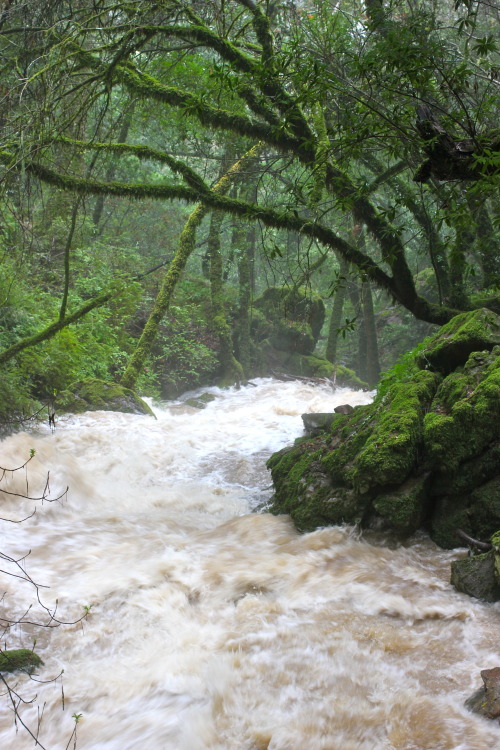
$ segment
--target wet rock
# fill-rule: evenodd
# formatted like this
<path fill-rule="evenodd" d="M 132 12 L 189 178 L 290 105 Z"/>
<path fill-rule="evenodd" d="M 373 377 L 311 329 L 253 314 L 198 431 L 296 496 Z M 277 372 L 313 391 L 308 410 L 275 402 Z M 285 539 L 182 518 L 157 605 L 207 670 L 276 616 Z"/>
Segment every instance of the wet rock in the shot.
<path fill-rule="evenodd" d="M 421 477 L 412 477 L 402 484 L 398 489 L 391 492 L 379 493 L 373 501 L 372 506 L 377 515 L 366 524 L 379 529 L 388 528 L 402 534 L 409 534 L 421 526 L 427 512 L 429 479 L 429 473 Z"/>
<path fill-rule="evenodd" d="M 68 389 L 57 395 L 56 407 L 59 412 L 81 413 L 87 411 L 98 411 L 102 410 L 155 416 L 153 412 L 147 404 L 135 392 L 120 385 L 92 378 L 88 378 L 71 385 Z"/>
<path fill-rule="evenodd" d="M 14 650 L 6 650 L 0 651 L 0 672 L 9 673 L 17 671 L 23 671 L 31 674 L 36 668 L 43 665 L 42 659 L 30 649 L 16 649 Z"/>
<path fill-rule="evenodd" d="M 184 401 L 185 404 L 197 409 L 202 409 L 206 408 L 207 404 L 216 399 L 215 395 L 207 392 L 195 397 L 189 398 Z"/>
<path fill-rule="evenodd" d="M 471 711 L 491 719 L 500 719 L 500 667 L 493 668 L 481 671 L 481 677 L 484 684 L 465 702 L 465 706 Z"/>
<path fill-rule="evenodd" d="M 347 415 L 345 414 L 350 414 L 354 411 L 354 407 L 348 404 L 344 404 L 338 406 L 334 408 L 334 412 L 340 414 Z"/>
<path fill-rule="evenodd" d="M 495 567 L 495 560 L 494 551 L 492 550 L 483 554 L 477 555 L 459 560 L 453 562 L 451 566 L 451 583 L 458 591 L 487 602 L 495 602 L 500 600 L 500 584 L 497 578 Z"/>
<path fill-rule="evenodd" d="M 333 413 L 306 413 L 301 416 L 304 426 L 305 432 L 310 435 L 316 435 L 328 429 L 336 415 Z"/>

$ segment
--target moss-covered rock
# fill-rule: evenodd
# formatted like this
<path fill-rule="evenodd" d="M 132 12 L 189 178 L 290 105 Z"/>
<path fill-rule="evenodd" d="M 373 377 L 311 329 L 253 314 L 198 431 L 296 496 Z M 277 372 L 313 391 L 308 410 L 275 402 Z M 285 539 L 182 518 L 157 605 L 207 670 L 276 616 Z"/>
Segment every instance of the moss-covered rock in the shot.
<path fill-rule="evenodd" d="M 474 353 L 468 359 L 462 372 L 452 374 L 444 380 L 424 421 L 424 436 L 428 458 L 432 466 L 442 471 L 454 472 L 462 462 L 479 455 L 499 436 L 500 414 L 500 347 L 495 347 L 492 352 Z"/>
<path fill-rule="evenodd" d="M 433 336 L 419 354 L 417 360 L 419 366 L 424 369 L 429 367 L 447 375 L 465 363 L 471 353 L 483 350 L 490 350 L 496 345 L 500 344 L 500 317 L 488 309 L 479 309 L 469 313 L 464 313 L 455 317 L 440 329 L 437 335 Z"/>
<path fill-rule="evenodd" d="M 428 500 L 429 474 L 419 477 L 412 477 L 404 482 L 397 490 L 378 494 L 371 506 L 377 515 L 370 519 L 370 526 L 377 526 L 376 519 L 380 519 L 380 525 L 384 528 L 388 527 L 402 534 L 409 534 L 421 526 L 427 514 Z"/>
<path fill-rule="evenodd" d="M 150 408 L 135 392 L 120 385 L 92 378 L 88 378 L 71 385 L 67 390 L 58 394 L 55 405 L 59 412 L 81 413 L 87 411 L 97 411 L 102 410 L 155 416 Z"/>
<path fill-rule="evenodd" d="M 429 529 L 434 540 L 443 547 L 460 546 L 456 530 L 461 529 L 475 538 L 486 539 L 500 527 L 500 347 L 494 345 L 498 317 L 488 311 L 476 311 L 458 317 L 425 343 L 425 349 L 436 366 L 430 369 L 428 357 L 421 358 L 419 353 L 407 356 L 405 371 L 398 365 L 388 376 L 372 404 L 355 408 L 351 415 L 342 416 L 325 425 L 320 434 L 272 457 L 268 464 L 276 490 L 272 506 L 273 513 L 290 513 L 299 528 L 308 529 L 327 523 L 358 523 L 364 526 L 390 529 L 408 535 L 420 527 Z M 449 374 L 440 357 L 446 350 L 458 368 Z M 475 353 L 470 351 L 471 341 L 479 342 L 483 348 Z M 479 331 L 481 322 L 485 325 L 484 334 Z M 459 341 L 455 347 L 453 331 Z"/>
<path fill-rule="evenodd" d="M 254 340 L 261 341 L 267 340 L 276 351 L 309 355 L 313 352 L 324 321 L 325 311 L 324 304 L 321 298 L 310 290 L 302 288 L 292 289 L 284 287 L 271 287 L 258 299 L 253 304 L 254 312 L 252 316 L 252 333 Z"/>
<path fill-rule="evenodd" d="M 31 674 L 36 668 L 43 665 L 42 659 L 30 649 L 16 649 L 14 650 L 4 650 L 0 651 L 0 672 L 7 672 L 24 671 Z"/>

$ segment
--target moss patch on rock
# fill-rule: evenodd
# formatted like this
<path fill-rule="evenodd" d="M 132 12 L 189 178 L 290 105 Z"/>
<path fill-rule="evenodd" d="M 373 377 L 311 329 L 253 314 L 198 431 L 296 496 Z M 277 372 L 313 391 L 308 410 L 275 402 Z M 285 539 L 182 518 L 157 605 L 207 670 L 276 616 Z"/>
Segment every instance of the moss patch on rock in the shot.
<path fill-rule="evenodd" d="M 102 410 L 155 416 L 149 406 L 133 391 L 120 385 L 93 378 L 88 378 L 71 385 L 68 389 L 58 394 L 56 401 L 56 407 L 59 412 L 81 413 L 87 411 L 98 411 Z"/>
<path fill-rule="evenodd" d="M 27 649 L 16 649 L 14 650 L 4 650 L 0 651 L 0 672 L 5 672 L 9 673 L 17 671 L 24 671 L 31 674 L 36 668 L 43 665 L 42 659 L 35 653 L 31 650 Z"/>
<path fill-rule="evenodd" d="M 427 344 L 420 352 L 417 358 L 417 363 L 422 369 L 431 368 L 447 375 L 465 363 L 471 353 L 483 350 L 490 350 L 496 345 L 500 344 L 500 317 L 488 309 L 479 309 L 469 313 L 465 313 L 458 315 L 441 328 L 437 334 L 431 338 Z"/>

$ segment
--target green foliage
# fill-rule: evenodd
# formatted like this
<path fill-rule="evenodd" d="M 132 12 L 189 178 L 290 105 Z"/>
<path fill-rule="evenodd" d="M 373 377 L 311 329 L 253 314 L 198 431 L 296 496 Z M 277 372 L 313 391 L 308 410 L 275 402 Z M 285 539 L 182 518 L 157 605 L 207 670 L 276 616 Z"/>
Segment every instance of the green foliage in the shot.
<path fill-rule="evenodd" d="M 216 348 L 217 340 L 199 308 L 176 305 L 172 305 L 161 329 L 154 351 L 151 364 L 163 398 L 172 398 L 187 390 L 195 388 L 210 381 L 217 371 L 218 361 Z"/>

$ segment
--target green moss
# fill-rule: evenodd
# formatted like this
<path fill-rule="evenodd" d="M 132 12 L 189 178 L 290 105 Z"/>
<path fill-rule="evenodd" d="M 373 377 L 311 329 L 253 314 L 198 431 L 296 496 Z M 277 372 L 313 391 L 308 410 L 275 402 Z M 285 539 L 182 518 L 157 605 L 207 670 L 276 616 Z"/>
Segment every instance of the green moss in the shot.
<path fill-rule="evenodd" d="M 462 379 L 456 375 L 452 376 L 452 384 L 448 386 L 444 383 L 441 390 L 446 399 L 447 414 L 432 411 L 424 418 L 424 437 L 426 450 L 430 464 L 434 468 L 450 473 L 457 470 L 460 463 L 482 454 L 489 444 L 500 438 L 500 357 L 494 349 L 494 353 L 484 357 L 482 372 L 478 373 L 478 359 L 476 355 L 472 355 L 472 363 L 467 363 Z M 444 397 L 438 392 L 436 401 L 438 409 Z M 452 396 L 461 397 L 454 404 L 451 400 Z M 474 378 L 471 372 L 472 368 L 475 372 Z"/>
<path fill-rule="evenodd" d="M 469 514 L 471 518 L 471 523 L 475 538 L 482 540 L 486 540 L 490 538 L 500 526 L 500 476 L 499 476 L 477 488 L 471 493 Z"/>
<path fill-rule="evenodd" d="M 426 409 L 431 401 L 440 379 L 437 374 L 428 372 L 418 372 L 410 382 L 398 384 L 386 397 L 382 404 L 375 403 L 377 418 L 374 423 L 373 430 L 356 459 L 351 479 L 354 485 L 362 490 L 366 485 L 375 486 L 397 485 L 405 481 L 412 469 L 416 466 L 423 440 L 422 421 Z"/>
<path fill-rule="evenodd" d="M 427 510 L 429 475 L 422 477 L 409 479 L 394 491 L 378 494 L 372 504 L 378 516 L 382 520 L 385 527 L 405 534 L 411 534 L 420 528 L 424 519 Z"/>
<path fill-rule="evenodd" d="M 438 334 L 432 338 L 417 357 L 417 363 L 422 368 L 430 367 L 443 373 L 448 374 L 458 367 L 465 364 L 471 353 L 485 349 L 491 350 L 494 346 L 500 344 L 500 317 L 488 309 L 480 309 L 472 312 L 464 313 L 456 316 L 439 330 Z"/>
<path fill-rule="evenodd" d="M 0 672 L 12 672 L 20 670 L 30 673 L 40 666 L 44 663 L 40 657 L 31 650 L 27 649 L 18 649 L 14 650 L 6 650 L 0 651 Z"/>
<path fill-rule="evenodd" d="M 267 325 L 252 326 L 253 335 L 265 335 L 275 349 L 281 352 L 305 354 L 312 354 L 324 321 L 325 312 L 323 300 L 316 294 L 307 289 L 282 287 L 269 287 L 261 297 L 254 302 L 253 309 L 262 313 L 267 321 Z"/>
<path fill-rule="evenodd" d="M 104 410 L 131 413 L 154 415 L 149 406 L 133 391 L 118 384 L 91 378 L 87 378 L 79 382 L 72 384 L 68 389 L 57 396 L 56 407 L 58 411 L 77 413 L 88 411 Z"/>
<path fill-rule="evenodd" d="M 489 446 L 481 455 L 472 458 L 461 463 L 457 470 L 448 473 L 441 471 L 433 477 L 433 481 L 431 489 L 431 494 L 437 497 L 446 495 L 451 496 L 470 494 L 473 490 L 494 478 L 498 473 L 500 465 L 500 444 L 497 443 Z"/>

